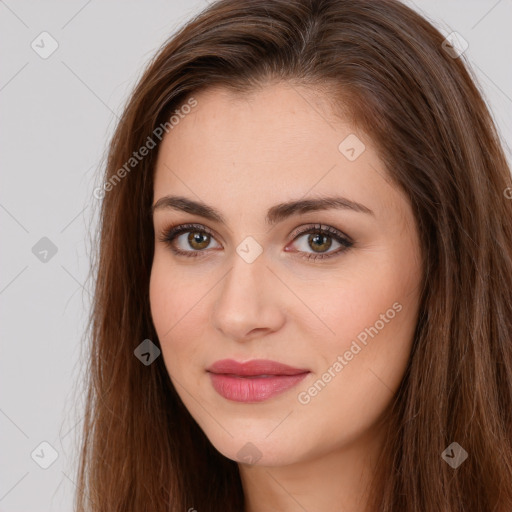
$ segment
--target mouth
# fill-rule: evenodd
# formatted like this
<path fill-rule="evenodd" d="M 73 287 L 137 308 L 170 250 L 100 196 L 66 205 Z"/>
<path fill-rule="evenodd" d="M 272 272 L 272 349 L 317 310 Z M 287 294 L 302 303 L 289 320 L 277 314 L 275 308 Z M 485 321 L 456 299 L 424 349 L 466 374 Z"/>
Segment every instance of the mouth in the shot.
<path fill-rule="evenodd" d="M 310 373 L 309 369 L 295 368 L 275 361 L 265 360 L 253 360 L 243 363 L 228 359 L 215 362 L 207 369 L 214 389 L 225 399 L 237 402 L 252 403 L 259 402 L 269 399 L 294 387 Z"/>

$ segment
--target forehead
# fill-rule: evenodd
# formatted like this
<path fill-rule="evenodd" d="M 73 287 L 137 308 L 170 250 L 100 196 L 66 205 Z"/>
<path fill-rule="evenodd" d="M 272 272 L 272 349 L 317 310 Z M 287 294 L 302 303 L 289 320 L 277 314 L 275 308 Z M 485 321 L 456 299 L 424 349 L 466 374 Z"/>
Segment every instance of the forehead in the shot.
<path fill-rule="evenodd" d="M 230 205 L 227 201 L 233 202 L 233 214 L 241 205 L 233 200 L 243 200 L 245 207 L 259 208 L 268 205 L 313 194 L 339 194 L 364 204 L 373 203 L 372 210 L 379 210 L 378 201 L 386 202 L 385 171 L 373 148 L 370 140 L 345 121 L 335 116 L 329 105 L 329 98 L 311 89 L 283 83 L 266 86 L 243 95 L 221 88 L 207 89 L 195 95 L 197 105 L 176 124 L 163 139 L 159 149 L 154 184 L 155 199 L 170 193 L 200 198 L 206 203 L 228 210 Z M 356 149 L 362 153 L 355 159 L 348 159 L 342 151 L 346 140 L 361 144 Z"/>

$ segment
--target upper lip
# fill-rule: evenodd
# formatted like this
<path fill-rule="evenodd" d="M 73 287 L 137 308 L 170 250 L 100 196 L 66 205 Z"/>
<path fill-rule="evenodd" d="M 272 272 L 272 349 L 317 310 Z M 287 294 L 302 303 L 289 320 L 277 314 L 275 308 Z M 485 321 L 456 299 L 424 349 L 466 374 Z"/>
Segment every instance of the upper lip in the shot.
<path fill-rule="evenodd" d="M 243 376 L 274 375 L 296 375 L 309 372 L 309 370 L 296 368 L 271 360 L 256 359 L 241 363 L 231 359 L 224 359 L 215 362 L 206 370 L 210 372 L 218 374 L 227 374 Z"/>

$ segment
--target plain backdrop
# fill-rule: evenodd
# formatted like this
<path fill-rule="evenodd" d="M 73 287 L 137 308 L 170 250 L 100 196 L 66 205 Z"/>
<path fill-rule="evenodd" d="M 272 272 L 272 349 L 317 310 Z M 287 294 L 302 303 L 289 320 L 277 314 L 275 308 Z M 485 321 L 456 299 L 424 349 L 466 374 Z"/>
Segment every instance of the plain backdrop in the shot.
<path fill-rule="evenodd" d="M 91 192 L 99 182 L 100 162 L 119 116 L 131 90 L 149 58 L 175 30 L 209 3 L 205 0 L 132 1 L 108 0 L 37 1 L 0 0 L 0 110 L 1 165 L 0 218 L 3 239 L 0 281 L 1 327 L 0 388 L 0 512 L 72 511 L 77 456 L 74 444 L 81 425 L 80 406 L 73 393 L 83 365 L 81 346 L 90 303 L 89 267 L 91 229 L 95 226 L 98 201 Z M 423 14 L 446 35 L 456 30 L 470 44 L 464 54 L 471 64 L 497 124 L 510 162 L 512 134 L 511 0 L 406 1 L 405 2 Z"/>

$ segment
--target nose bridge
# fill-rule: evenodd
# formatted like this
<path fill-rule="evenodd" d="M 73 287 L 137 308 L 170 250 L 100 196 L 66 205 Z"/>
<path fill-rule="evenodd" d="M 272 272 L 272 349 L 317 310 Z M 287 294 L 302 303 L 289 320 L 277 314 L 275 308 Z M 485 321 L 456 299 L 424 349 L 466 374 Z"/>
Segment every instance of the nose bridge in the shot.
<path fill-rule="evenodd" d="M 214 306 L 213 317 L 214 326 L 223 332 L 225 336 L 241 339 L 255 329 L 276 329 L 280 321 L 280 314 L 277 308 L 269 280 L 275 279 L 267 266 L 267 261 L 260 249 L 258 254 L 254 251 L 258 249 L 251 240 L 244 240 L 236 249 L 236 253 L 233 252 L 232 267 L 223 280 Z"/>
<path fill-rule="evenodd" d="M 240 293 L 244 298 L 248 293 L 255 292 L 260 283 L 263 283 L 270 273 L 266 266 L 268 262 L 262 244 L 251 235 L 247 235 L 242 240 L 233 250 L 231 262 L 232 266 L 230 271 L 226 277 L 223 294 L 238 296 Z"/>
<path fill-rule="evenodd" d="M 264 294 L 263 288 L 270 272 L 266 267 L 266 261 L 262 253 L 253 259 L 245 257 L 251 254 L 251 248 L 247 249 L 247 246 L 242 243 L 237 248 L 236 254 L 233 254 L 231 270 L 227 274 L 223 284 L 220 300 L 223 303 L 235 302 L 231 306 L 235 305 L 241 301 L 245 301 L 248 305 L 254 309 Z"/>

